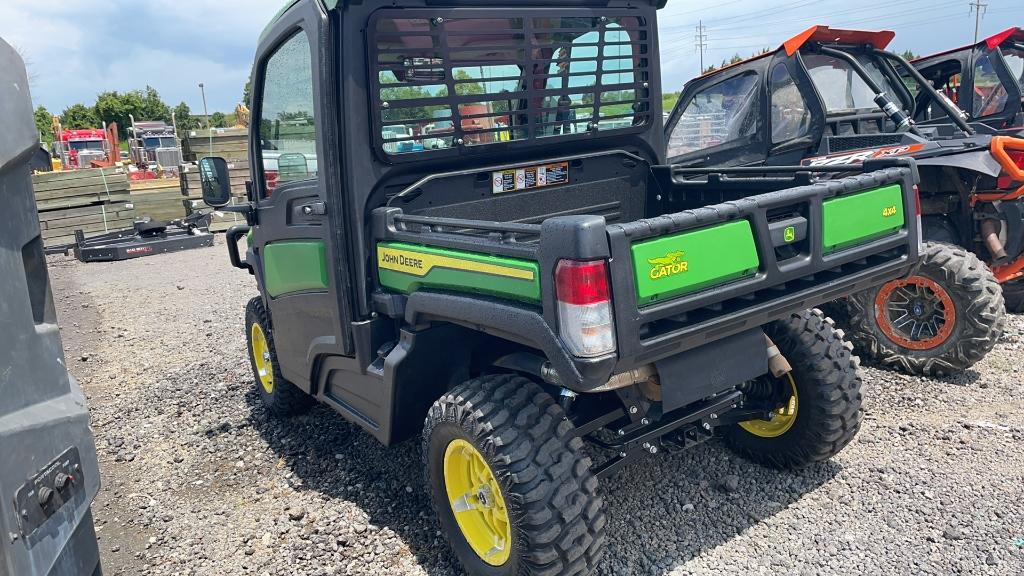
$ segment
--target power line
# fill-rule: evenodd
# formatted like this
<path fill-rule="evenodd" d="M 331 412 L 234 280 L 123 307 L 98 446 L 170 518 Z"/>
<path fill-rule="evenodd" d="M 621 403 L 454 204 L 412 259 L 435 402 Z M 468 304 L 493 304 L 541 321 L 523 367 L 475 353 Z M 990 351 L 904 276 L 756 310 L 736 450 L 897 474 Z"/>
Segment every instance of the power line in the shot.
<path fill-rule="evenodd" d="M 981 20 L 985 12 L 988 5 L 980 0 L 973 0 L 970 4 L 971 8 L 971 11 L 975 16 L 974 44 L 977 44 L 979 35 Z"/>
<path fill-rule="evenodd" d="M 703 61 L 704 63 L 704 53 L 707 48 L 707 39 L 706 26 L 703 25 L 702 21 L 699 21 L 696 28 L 695 41 L 695 49 L 699 52 L 700 58 L 700 68 L 702 72 L 704 68 Z"/>

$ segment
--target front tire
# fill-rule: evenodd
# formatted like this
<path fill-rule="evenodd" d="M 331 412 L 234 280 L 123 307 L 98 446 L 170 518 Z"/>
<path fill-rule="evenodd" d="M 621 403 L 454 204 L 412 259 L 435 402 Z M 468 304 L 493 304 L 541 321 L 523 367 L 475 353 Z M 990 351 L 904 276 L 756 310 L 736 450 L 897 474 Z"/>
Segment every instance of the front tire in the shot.
<path fill-rule="evenodd" d="M 423 432 L 422 446 L 427 472 L 427 487 L 436 514 L 453 550 L 470 575 L 585 575 L 593 572 L 603 552 L 606 519 L 597 480 L 590 472 L 590 459 L 584 456 L 581 440 L 572 434 L 572 427 L 552 397 L 529 379 L 512 375 L 487 375 L 462 383 L 436 401 L 429 411 Z"/>
<path fill-rule="evenodd" d="M 746 385 L 751 402 L 759 398 L 778 398 L 771 420 L 751 420 L 724 428 L 723 435 L 727 446 L 744 457 L 767 466 L 784 469 L 801 468 L 830 458 L 842 450 L 858 432 L 861 420 L 862 380 L 857 358 L 852 353 L 852 346 L 821 311 L 815 309 L 794 313 L 788 318 L 767 325 L 763 328 L 792 366 L 792 371 L 778 380 L 768 374 Z"/>
<path fill-rule="evenodd" d="M 847 301 L 849 314 L 849 334 L 858 352 L 881 364 L 916 375 L 945 376 L 965 370 L 983 358 L 993 347 L 1003 332 L 1005 311 L 1002 291 L 990 269 L 972 253 L 957 246 L 940 242 L 925 242 L 920 267 L 913 275 L 851 296 Z"/>
<path fill-rule="evenodd" d="M 249 357 L 254 376 L 255 386 L 266 409 L 274 416 L 285 417 L 300 414 L 309 410 L 315 403 L 314 399 L 282 376 L 274 344 L 273 330 L 270 319 L 261 297 L 257 296 L 251 299 L 246 306 L 246 329 Z"/>

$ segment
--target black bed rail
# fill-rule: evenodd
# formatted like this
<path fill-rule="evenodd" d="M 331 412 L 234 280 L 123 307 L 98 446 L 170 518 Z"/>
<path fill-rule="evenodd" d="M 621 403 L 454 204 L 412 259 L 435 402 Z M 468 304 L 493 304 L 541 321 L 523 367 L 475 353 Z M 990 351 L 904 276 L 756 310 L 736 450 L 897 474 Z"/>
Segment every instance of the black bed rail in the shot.
<path fill-rule="evenodd" d="M 372 213 L 372 224 L 376 240 L 390 240 L 472 251 L 519 258 L 535 259 L 541 231 L 541 225 L 514 223 L 508 223 L 404 214 L 400 208 L 376 208 Z"/>

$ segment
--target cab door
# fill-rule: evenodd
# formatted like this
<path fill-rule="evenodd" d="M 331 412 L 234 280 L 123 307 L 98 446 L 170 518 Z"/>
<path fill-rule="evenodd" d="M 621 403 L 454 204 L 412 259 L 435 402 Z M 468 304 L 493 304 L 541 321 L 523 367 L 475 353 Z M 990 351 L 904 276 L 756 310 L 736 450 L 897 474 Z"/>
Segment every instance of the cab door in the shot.
<path fill-rule="evenodd" d="M 685 90 L 666 127 L 667 159 L 672 164 L 687 167 L 716 166 L 737 166 L 759 164 L 766 158 L 766 144 L 764 136 L 764 80 L 759 69 L 743 66 L 734 71 L 703 81 Z"/>
<path fill-rule="evenodd" d="M 329 107 L 317 72 L 329 56 L 319 39 L 326 33 L 326 16 L 314 1 L 295 4 L 266 32 L 258 50 L 253 79 L 253 102 L 250 142 L 250 157 L 257 226 L 253 227 L 252 248 L 256 258 L 256 275 L 270 315 L 278 361 L 285 378 L 310 393 L 313 366 L 320 355 L 348 353 L 348 335 L 338 293 L 340 257 L 331 241 L 331 229 L 342 222 L 332 222 L 328 189 L 341 179 L 336 173 L 330 183 L 325 168 L 333 159 L 325 156 L 324 135 L 329 119 L 320 113 Z"/>

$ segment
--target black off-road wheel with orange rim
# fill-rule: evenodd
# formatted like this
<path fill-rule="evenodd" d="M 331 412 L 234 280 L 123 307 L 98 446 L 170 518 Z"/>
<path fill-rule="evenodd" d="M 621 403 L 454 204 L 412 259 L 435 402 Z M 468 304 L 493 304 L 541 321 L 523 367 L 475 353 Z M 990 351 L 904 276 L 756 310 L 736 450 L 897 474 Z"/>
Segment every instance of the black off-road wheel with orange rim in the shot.
<path fill-rule="evenodd" d="M 877 363 L 917 375 L 946 376 L 965 370 L 983 358 L 994 346 L 1004 328 L 1005 305 L 1001 289 L 990 269 L 972 253 L 955 245 L 939 242 L 924 242 L 921 265 L 912 275 L 854 295 L 846 300 L 848 332 L 859 354 Z"/>

